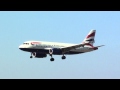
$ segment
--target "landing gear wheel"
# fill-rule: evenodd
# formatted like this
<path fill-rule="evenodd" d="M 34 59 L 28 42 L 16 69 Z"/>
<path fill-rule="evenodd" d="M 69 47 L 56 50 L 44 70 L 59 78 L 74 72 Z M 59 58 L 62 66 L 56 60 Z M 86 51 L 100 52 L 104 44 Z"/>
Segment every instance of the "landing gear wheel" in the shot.
<path fill-rule="evenodd" d="M 32 56 L 29 57 L 32 58 Z"/>
<path fill-rule="evenodd" d="M 54 61 L 54 58 L 51 58 L 50 61 Z"/>
<path fill-rule="evenodd" d="M 66 59 L 66 57 L 64 56 L 62 56 L 62 59 Z"/>

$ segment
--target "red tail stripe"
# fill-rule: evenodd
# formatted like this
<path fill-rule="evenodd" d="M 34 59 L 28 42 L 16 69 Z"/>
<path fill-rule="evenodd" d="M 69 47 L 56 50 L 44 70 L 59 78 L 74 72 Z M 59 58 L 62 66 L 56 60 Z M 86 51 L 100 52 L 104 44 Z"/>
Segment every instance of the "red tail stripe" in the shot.
<path fill-rule="evenodd" d="M 95 36 L 95 32 L 91 33 L 91 34 L 86 37 L 88 38 L 94 36 Z"/>

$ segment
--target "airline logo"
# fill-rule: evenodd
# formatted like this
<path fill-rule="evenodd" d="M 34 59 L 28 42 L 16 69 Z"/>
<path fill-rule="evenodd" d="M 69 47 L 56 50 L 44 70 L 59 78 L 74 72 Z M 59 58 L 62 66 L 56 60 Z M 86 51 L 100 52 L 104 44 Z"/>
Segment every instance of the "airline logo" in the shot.
<path fill-rule="evenodd" d="M 89 40 L 85 40 L 88 41 L 94 41 L 94 39 L 87 39 Z"/>
<path fill-rule="evenodd" d="M 36 45 L 41 44 L 40 42 L 31 42 L 32 45 Z"/>
<path fill-rule="evenodd" d="M 87 36 L 87 38 L 94 37 L 95 36 L 95 32 L 92 33 Z"/>

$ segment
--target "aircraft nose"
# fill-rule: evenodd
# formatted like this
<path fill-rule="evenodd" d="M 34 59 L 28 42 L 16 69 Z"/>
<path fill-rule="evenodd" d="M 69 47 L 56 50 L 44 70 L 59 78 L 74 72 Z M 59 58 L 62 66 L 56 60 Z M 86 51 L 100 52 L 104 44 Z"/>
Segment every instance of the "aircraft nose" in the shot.
<path fill-rule="evenodd" d="M 19 48 L 21 51 L 23 47 L 23 45 L 20 45 Z"/>

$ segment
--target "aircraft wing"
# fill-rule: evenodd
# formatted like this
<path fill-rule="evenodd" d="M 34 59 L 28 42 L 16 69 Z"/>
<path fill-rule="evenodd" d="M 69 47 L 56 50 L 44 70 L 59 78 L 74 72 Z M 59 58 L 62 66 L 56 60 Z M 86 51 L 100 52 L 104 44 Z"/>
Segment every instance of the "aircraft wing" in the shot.
<path fill-rule="evenodd" d="M 83 44 L 79 44 L 71 46 L 66 47 L 62 47 L 61 49 L 64 53 L 76 48 L 81 47 L 85 47 L 83 46 L 88 44 L 89 43 L 85 43 Z"/>

